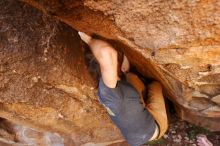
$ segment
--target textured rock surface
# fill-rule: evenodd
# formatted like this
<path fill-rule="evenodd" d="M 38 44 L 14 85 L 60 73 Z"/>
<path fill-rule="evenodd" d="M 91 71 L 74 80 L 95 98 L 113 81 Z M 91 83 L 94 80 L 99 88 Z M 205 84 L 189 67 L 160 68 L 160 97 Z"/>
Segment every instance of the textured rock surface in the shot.
<path fill-rule="evenodd" d="M 74 145 L 73 141 L 72 140 L 62 136 L 57 133 L 45 132 L 41 132 L 23 125 L 15 124 L 11 122 L 2 118 L 0 120 L 0 129 L 1 127 L 0 134 L 1 138 L 0 141 L 0 145 L 3 146 L 11 146 L 15 145 L 20 146 L 25 145 L 44 146 L 70 146 Z"/>
<path fill-rule="evenodd" d="M 105 111 L 97 100 L 94 87 L 95 83 L 91 77 L 85 64 L 84 52 L 77 32 L 68 26 L 53 19 L 34 8 L 21 2 L 8 0 L 2 0 L 0 3 L 0 116 L 17 123 L 35 128 L 41 131 L 51 131 L 58 132 L 62 134 L 68 134 L 73 140 L 76 146 L 81 144 L 110 142 L 122 139 L 120 134 L 116 127 L 112 124 Z"/>
<path fill-rule="evenodd" d="M 141 74 L 147 77 L 152 77 L 160 81 L 164 87 L 164 92 L 174 103 L 179 116 L 183 119 L 216 131 L 220 129 L 220 109 L 219 105 L 220 83 L 220 18 L 219 1 L 210 0 L 204 1 L 167 1 L 151 0 L 147 2 L 142 0 L 116 0 L 90 0 L 78 1 L 72 0 L 66 1 L 54 0 L 48 1 L 22 0 L 50 15 L 43 14 L 31 7 L 18 1 L 2 0 L 0 6 L 0 116 L 17 123 L 28 125 L 42 131 L 47 130 L 70 135 L 76 145 L 96 143 L 112 142 L 121 139 L 121 136 L 116 128 L 111 122 L 97 100 L 94 89 L 95 83 L 89 74 L 84 61 L 84 51 L 76 31 L 71 28 L 90 33 L 95 33 L 111 40 L 115 47 L 123 49 L 131 62 Z M 69 26 L 54 20 L 51 16 L 68 24 Z"/>
<path fill-rule="evenodd" d="M 124 51 L 134 66 L 144 75 L 149 77 L 153 77 L 162 82 L 164 86 L 165 92 L 175 104 L 180 117 L 193 123 L 203 126 L 212 130 L 220 130 L 220 113 L 218 101 L 218 96 L 220 93 L 220 28 L 220 1 L 216 0 L 198 1 L 173 1 L 152 0 L 148 1 L 140 0 L 106 0 L 62 1 L 54 0 L 49 2 L 45 0 L 41 1 L 29 0 L 22 0 L 47 13 L 52 15 L 76 29 L 89 33 L 96 33 L 104 37 L 117 41 L 116 46 L 121 47 Z"/>

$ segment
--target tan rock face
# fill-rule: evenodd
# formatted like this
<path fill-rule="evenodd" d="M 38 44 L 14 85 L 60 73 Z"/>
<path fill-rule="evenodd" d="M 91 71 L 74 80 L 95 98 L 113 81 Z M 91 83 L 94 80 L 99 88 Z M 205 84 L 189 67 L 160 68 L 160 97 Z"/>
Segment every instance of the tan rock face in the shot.
<path fill-rule="evenodd" d="M 220 104 L 220 95 L 216 95 L 218 96 L 213 97 L 211 100 L 216 103 L 219 104 Z"/>
<path fill-rule="evenodd" d="M 5 0 L 0 2 L 0 82 L 0 100 L 1 104 L 0 111 L 0 116 L 10 120 L 16 123 L 24 124 L 42 131 L 51 131 L 58 132 L 62 134 L 68 134 L 74 141 L 75 145 L 87 144 L 88 142 L 97 143 L 107 142 L 122 139 L 119 132 L 108 117 L 105 111 L 99 103 L 96 96 L 95 82 L 90 75 L 85 63 L 84 52 L 77 31 L 62 23 L 57 21 L 26 4 L 16 1 Z"/>
<path fill-rule="evenodd" d="M 0 120 L 1 126 L 0 134 L 1 136 L 1 140 L 0 145 L 2 146 L 21 145 L 26 145 L 53 146 L 59 145 L 61 146 L 65 145 L 70 146 L 75 144 L 69 139 L 56 133 L 48 132 L 40 132 L 36 130 L 23 125 L 16 124 L 12 123 L 5 119 L 1 118 Z M 65 143 L 68 142 L 68 144 Z"/>
<path fill-rule="evenodd" d="M 116 41 L 115 46 L 122 49 L 139 72 L 146 76 L 155 78 L 163 83 L 165 92 L 175 104 L 181 118 L 213 130 L 219 130 L 220 125 L 219 108 L 214 99 L 211 102 L 211 98 L 220 94 L 220 83 L 219 79 L 220 71 L 220 11 L 220 2 L 216 0 L 202 1 L 164 1 L 152 0 L 147 2 L 142 0 L 138 0 L 134 1 L 130 0 L 125 1 L 103 0 L 97 1 L 93 0 L 77 1 L 70 1 L 62 2 L 55 0 L 51 3 L 44 1 L 38 2 L 34 0 L 23 0 L 33 6 L 38 8 L 47 13 L 52 15 L 76 29 L 89 33 L 96 33 L 102 36 Z M 189 110 L 191 114 L 187 114 Z"/>
<path fill-rule="evenodd" d="M 121 136 L 115 126 L 111 123 L 104 110 L 99 104 L 95 95 L 95 82 L 90 75 L 84 61 L 84 51 L 76 31 L 71 28 L 91 34 L 95 33 L 109 40 L 113 46 L 123 50 L 132 64 L 144 76 L 154 78 L 162 83 L 164 88 L 164 94 L 174 103 L 179 116 L 183 119 L 216 131 L 220 130 L 219 100 L 220 88 L 220 17 L 220 4 L 219 0 L 197 1 L 165 1 L 151 0 L 147 2 L 142 0 L 129 0 L 125 1 L 103 0 L 65 1 L 53 0 L 49 1 L 45 0 L 23 0 L 26 4 L 4 0 L 0 4 L 0 84 L 1 105 L 0 116 L 10 120 L 46 130 L 65 133 L 71 135 L 76 145 L 88 143 L 107 142 L 121 139 Z M 49 15 L 45 15 L 27 5 L 29 4 Z M 68 26 L 58 21 L 59 20 L 69 25 Z"/>

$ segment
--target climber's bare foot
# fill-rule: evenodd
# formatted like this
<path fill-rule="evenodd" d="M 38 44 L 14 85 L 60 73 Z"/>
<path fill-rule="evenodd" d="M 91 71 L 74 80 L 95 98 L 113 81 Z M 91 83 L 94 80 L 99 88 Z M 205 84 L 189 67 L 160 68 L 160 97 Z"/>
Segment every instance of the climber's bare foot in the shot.
<path fill-rule="evenodd" d="M 123 59 L 123 61 L 121 67 L 121 71 L 124 73 L 129 72 L 130 66 L 129 62 L 126 56 L 124 54 Z"/>
<path fill-rule="evenodd" d="M 213 144 L 208 140 L 206 136 L 201 134 L 202 135 L 199 135 L 197 136 L 197 140 L 198 146 L 213 146 Z"/>

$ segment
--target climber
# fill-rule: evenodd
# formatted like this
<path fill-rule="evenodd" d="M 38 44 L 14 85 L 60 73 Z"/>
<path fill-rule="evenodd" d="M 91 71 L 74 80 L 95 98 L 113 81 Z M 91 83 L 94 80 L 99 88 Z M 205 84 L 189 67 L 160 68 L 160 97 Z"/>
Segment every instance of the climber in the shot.
<path fill-rule="evenodd" d="M 104 41 L 92 38 L 92 37 L 82 32 L 78 32 L 81 38 L 86 44 L 88 44 L 100 67 L 101 75 L 99 82 L 98 92 L 99 100 L 106 109 L 110 117 L 113 122 L 120 130 L 122 134 L 128 143 L 132 146 L 139 146 L 149 141 L 155 140 L 160 138 L 166 131 L 168 126 L 168 122 L 167 117 L 164 100 L 162 93 L 162 89 L 161 84 L 155 81 L 149 85 L 148 89 L 149 97 L 147 104 L 144 101 L 145 86 L 138 76 L 128 71 L 130 66 L 127 58 L 124 54 L 123 60 L 121 64 L 121 70 L 124 74 L 124 78 L 119 76 L 118 71 L 119 62 L 118 61 L 118 52 L 110 45 Z"/>

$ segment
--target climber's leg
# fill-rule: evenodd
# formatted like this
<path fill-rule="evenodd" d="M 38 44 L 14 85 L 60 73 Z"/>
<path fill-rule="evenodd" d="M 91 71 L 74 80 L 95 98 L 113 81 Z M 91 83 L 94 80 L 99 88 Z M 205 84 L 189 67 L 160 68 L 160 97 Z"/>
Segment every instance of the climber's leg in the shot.
<path fill-rule="evenodd" d="M 92 38 L 84 33 L 80 32 L 79 33 L 79 34 L 82 40 L 87 43 L 90 47 L 92 52 L 97 60 L 100 66 L 102 79 L 106 86 L 111 88 L 115 88 L 118 80 L 119 79 L 117 70 L 118 62 L 117 55 L 117 51 L 107 43 L 103 41 L 95 39 Z"/>
<path fill-rule="evenodd" d="M 144 98 L 146 95 L 146 88 L 144 84 L 138 76 L 130 72 L 131 73 L 126 73 L 126 78 L 127 82 L 129 82 L 138 92 L 141 98 L 141 101 L 144 107 L 146 107 L 145 103 Z M 157 138 L 159 134 L 159 129 L 156 125 L 156 129 L 154 134 L 150 140 L 153 140 Z M 146 124 L 147 126 L 147 123 Z"/>
<path fill-rule="evenodd" d="M 153 82 L 149 87 L 149 103 L 146 108 L 150 111 L 159 125 L 160 129 L 160 135 L 157 128 L 155 132 L 156 138 L 159 134 L 159 137 L 163 135 L 167 129 L 168 125 L 167 116 L 166 111 L 165 104 L 162 92 L 162 88 L 161 85 L 157 82 Z M 144 83 L 140 80 L 138 76 L 130 72 L 128 72 L 129 70 L 129 62 L 125 56 L 122 65 L 121 70 L 125 73 L 127 82 L 129 82 L 138 92 L 140 96 L 144 107 L 145 107 L 144 97 L 146 96 L 146 89 Z"/>
<path fill-rule="evenodd" d="M 126 56 L 124 54 L 123 56 L 123 60 L 121 66 L 121 70 L 124 74 L 125 73 L 129 72 L 130 66 L 130 64 Z"/>
<path fill-rule="evenodd" d="M 159 136 L 157 137 L 159 138 L 164 135 L 168 127 L 168 122 L 166 110 L 164 98 L 162 92 L 162 87 L 160 83 L 155 81 L 149 85 L 149 93 L 147 105 L 146 107 L 153 116 L 157 122 L 159 126 L 160 132 Z"/>
<path fill-rule="evenodd" d="M 145 105 L 144 98 L 146 94 L 144 93 L 146 93 L 146 89 L 144 83 L 140 80 L 138 76 L 130 72 L 125 74 L 126 78 L 126 81 L 130 83 L 138 92 L 141 98 L 141 101 L 144 107 L 145 107 Z"/>

